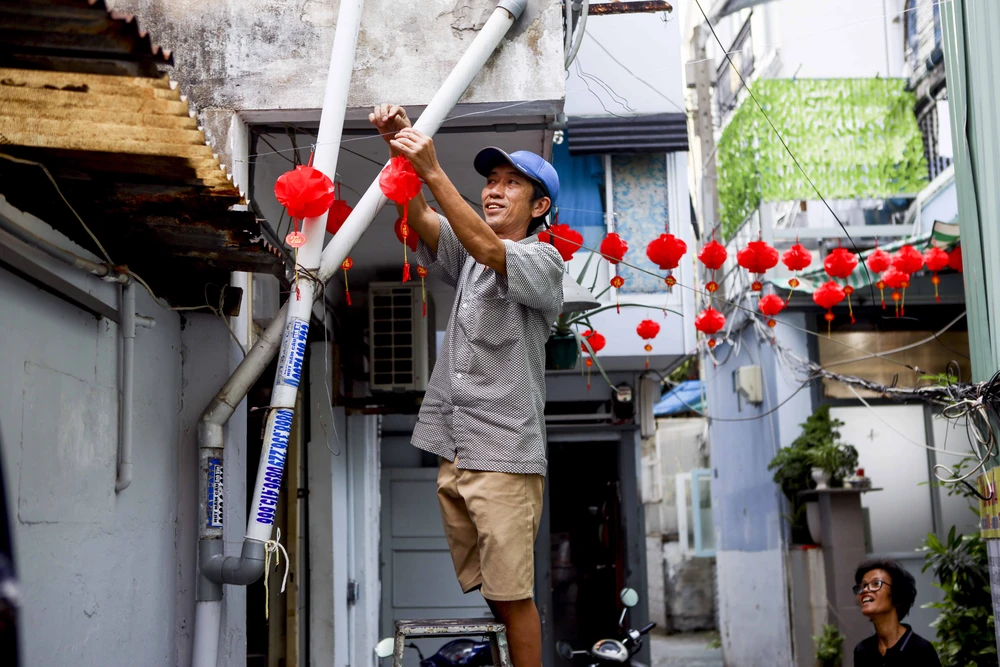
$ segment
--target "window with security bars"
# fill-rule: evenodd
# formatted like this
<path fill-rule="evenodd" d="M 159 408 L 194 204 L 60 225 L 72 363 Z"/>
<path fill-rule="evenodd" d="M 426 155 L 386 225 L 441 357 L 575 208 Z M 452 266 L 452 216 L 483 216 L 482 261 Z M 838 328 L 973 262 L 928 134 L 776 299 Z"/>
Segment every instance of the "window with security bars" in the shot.
<path fill-rule="evenodd" d="M 371 388 L 377 390 L 425 390 L 428 374 L 427 320 L 421 313 L 421 291 L 408 286 L 375 283 L 371 285 L 369 305 L 370 317 L 370 374 Z"/>

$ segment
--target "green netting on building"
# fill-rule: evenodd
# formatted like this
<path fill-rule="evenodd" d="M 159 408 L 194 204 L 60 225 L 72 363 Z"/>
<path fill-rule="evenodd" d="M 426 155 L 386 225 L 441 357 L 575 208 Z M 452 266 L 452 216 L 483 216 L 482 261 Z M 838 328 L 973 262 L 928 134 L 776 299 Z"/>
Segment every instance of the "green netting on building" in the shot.
<path fill-rule="evenodd" d="M 755 82 L 753 92 L 807 174 L 827 199 L 881 198 L 918 192 L 926 183 L 928 173 L 921 134 L 914 115 L 915 98 L 902 79 L 768 79 Z M 718 146 L 718 187 L 723 237 L 728 238 L 762 201 L 790 201 L 817 198 L 814 189 L 796 166 L 752 98 L 745 99 L 722 134 Z"/>

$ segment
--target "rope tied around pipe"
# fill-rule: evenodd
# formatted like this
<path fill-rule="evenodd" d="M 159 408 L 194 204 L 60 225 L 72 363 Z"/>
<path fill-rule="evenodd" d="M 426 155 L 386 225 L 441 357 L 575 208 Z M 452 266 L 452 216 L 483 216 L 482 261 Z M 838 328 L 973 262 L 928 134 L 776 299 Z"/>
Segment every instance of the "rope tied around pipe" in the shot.
<path fill-rule="evenodd" d="M 269 621 L 269 591 L 270 561 L 272 553 L 275 554 L 275 568 L 279 567 L 282 553 L 285 555 L 285 567 L 280 594 L 284 594 L 286 587 L 290 563 L 286 548 L 280 543 L 281 533 L 280 528 L 277 528 L 277 534 L 274 540 L 265 541 L 265 559 L 264 576 L 265 598 L 265 619 Z"/>

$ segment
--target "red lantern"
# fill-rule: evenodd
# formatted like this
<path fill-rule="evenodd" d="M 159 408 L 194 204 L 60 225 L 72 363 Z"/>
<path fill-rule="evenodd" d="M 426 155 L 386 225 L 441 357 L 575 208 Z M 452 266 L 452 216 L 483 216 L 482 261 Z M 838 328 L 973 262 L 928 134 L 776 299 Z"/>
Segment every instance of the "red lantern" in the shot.
<path fill-rule="evenodd" d="M 838 247 L 833 250 L 824 260 L 824 268 L 827 274 L 834 278 L 846 279 L 851 275 L 858 264 L 858 259 L 855 254 L 844 248 Z"/>
<path fill-rule="evenodd" d="M 924 260 L 927 267 L 932 273 L 931 281 L 935 289 L 935 299 L 940 304 L 940 300 L 938 288 L 940 283 L 940 278 L 937 273 L 947 267 L 949 262 L 949 254 L 940 248 L 932 247 L 924 252 Z"/>
<path fill-rule="evenodd" d="M 695 318 L 694 325 L 697 330 L 709 337 L 707 344 L 709 348 L 714 348 L 717 342 L 711 337 L 724 327 L 726 322 L 725 317 L 722 313 L 711 307 L 708 307 L 699 313 Z"/>
<path fill-rule="evenodd" d="M 664 233 L 652 241 L 647 246 L 647 257 L 662 270 L 671 270 L 677 268 L 680 260 L 687 251 L 686 243 L 672 234 Z"/>
<path fill-rule="evenodd" d="M 911 275 L 920 270 L 924 264 L 924 259 L 922 254 L 910 245 L 907 244 L 901 247 L 892 257 L 892 265 L 897 269 L 907 274 Z"/>
<path fill-rule="evenodd" d="M 805 269 L 812 263 L 812 254 L 802 245 L 798 241 L 793 246 L 783 253 L 781 258 L 782 262 L 788 270 L 796 273 Z M 799 286 L 800 282 L 797 275 L 788 280 L 789 285 L 793 290 Z M 786 303 L 790 298 L 792 294 L 790 290 Z"/>
<path fill-rule="evenodd" d="M 343 261 L 341 267 L 344 273 L 345 290 L 346 298 L 346 302 L 348 306 L 352 305 L 351 297 L 349 291 L 348 272 L 353 266 L 353 260 L 348 256 Z"/>
<path fill-rule="evenodd" d="M 748 242 L 747 247 L 737 253 L 737 260 L 739 265 L 747 269 L 750 273 L 758 276 L 751 286 L 754 291 L 761 291 L 763 287 L 759 277 L 767 271 L 777 265 L 779 257 L 777 250 L 762 240 Z"/>
<path fill-rule="evenodd" d="M 421 279 L 422 301 L 422 315 L 425 319 L 427 316 L 427 305 L 425 279 L 428 274 L 428 269 L 419 265 L 417 267 L 417 272 Z"/>
<path fill-rule="evenodd" d="M 572 259 L 575 252 L 582 246 L 583 238 L 581 234 L 569 227 L 569 225 L 556 223 L 550 226 L 548 231 L 539 232 L 538 237 L 541 242 L 550 242 L 559 252 L 564 262 Z"/>
<path fill-rule="evenodd" d="M 638 335 L 645 340 L 651 340 L 657 336 L 660 330 L 660 324 L 652 320 L 647 319 L 640 322 L 636 330 Z M 649 366 L 649 354 L 653 349 L 651 344 L 647 343 L 644 348 L 647 353 L 646 363 L 647 370 Z"/>
<path fill-rule="evenodd" d="M 763 315 L 767 318 L 767 325 L 772 328 L 776 325 L 776 321 L 772 318 L 785 308 L 786 303 L 781 297 L 775 294 L 771 294 L 763 297 L 759 301 L 758 306 Z"/>
<path fill-rule="evenodd" d="M 838 247 L 829 254 L 824 261 L 824 268 L 828 275 L 834 278 L 841 278 L 846 280 L 853 272 L 858 264 L 858 258 L 855 254 L 844 248 Z M 855 323 L 855 319 L 851 299 L 854 289 L 851 285 L 847 285 L 844 289 L 848 301 L 851 324 Z"/>
<path fill-rule="evenodd" d="M 597 332 L 589 329 L 584 331 L 581 335 L 589 344 L 595 354 L 605 347 L 606 343 L 605 337 Z M 585 345 L 581 345 L 582 352 L 589 352 Z"/>
<path fill-rule="evenodd" d="M 403 206 L 403 214 L 400 225 L 401 232 L 400 236 L 404 239 L 404 261 L 402 281 L 407 282 L 411 278 L 405 243 L 410 231 L 407 223 L 409 202 L 420 193 L 423 184 L 409 160 L 403 156 L 396 156 L 384 167 L 379 177 L 379 186 L 384 195 L 396 203 Z"/>
<path fill-rule="evenodd" d="M 830 327 L 834 317 L 831 308 L 843 301 L 846 295 L 844 290 L 835 281 L 830 281 L 816 288 L 812 296 L 815 303 L 827 311 L 823 318 L 828 322 L 828 337 L 830 334 Z"/>
<path fill-rule="evenodd" d="M 868 256 L 866 260 L 867 267 L 872 273 L 881 274 L 887 270 L 891 265 L 892 256 L 889 253 L 878 248 L 876 239 L 876 247 Z M 885 310 L 884 292 L 885 282 L 880 278 L 875 284 L 880 289 L 881 305 Z"/>
<path fill-rule="evenodd" d="M 728 256 L 725 246 L 717 242 L 714 238 L 704 246 L 697 258 L 705 265 L 705 267 L 713 272 L 711 281 L 706 284 L 706 290 L 711 294 L 717 291 L 719 286 L 715 280 L 715 272 L 723 266 Z"/>
<path fill-rule="evenodd" d="M 299 231 L 299 221 L 308 218 L 317 217 L 328 211 L 336 197 L 334 183 L 324 174 L 311 166 L 299 165 L 294 169 L 283 174 L 277 179 L 274 191 L 277 201 L 285 208 L 292 220 L 294 229 L 286 237 L 285 241 L 291 247 L 296 249 L 306 243 L 306 236 Z"/>
<path fill-rule="evenodd" d="M 306 218 L 317 217 L 328 211 L 336 197 L 334 183 L 324 174 L 311 166 L 299 165 L 295 169 L 282 174 L 277 180 L 274 191 L 276 199 L 287 211 L 291 218 L 301 220 Z"/>
<path fill-rule="evenodd" d="M 600 246 L 600 254 L 613 265 L 615 265 L 622 261 L 624 255 L 628 250 L 628 244 L 616 233 L 609 233 L 602 242 Z"/>
<path fill-rule="evenodd" d="M 616 292 L 616 312 L 620 315 L 620 306 L 618 294 L 618 290 L 624 285 L 625 279 L 620 276 L 615 275 L 610 281 L 611 286 L 615 288 Z"/>
<path fill-rule="evenodd" d="M 963 259 L 961 246 L 959 245 L 949 252 L 949 260 L 948 267 L 960 273 L 963 272 Z"/>
<path fill-rule="evenodd" d="M 672 271 L 677 268 L 680 260 L 687 251 L 686 243 L 682 240 L 669 233 L 664 233 L 649 243 L 646 250 L 647 257 L 662 270 L 668 271 L 667 278 L 672 278 Z M 667 279 L 668 290 L 672 287 L 671 281 Z"/>
<path fill-rule="evenodd" d="M 892 299 L 895 303 L 896 309 L 896 316 L 905 315 L 905 290 L 910 284 L 910 275 L 892 266 L 882 275 L 882 279 L 888 287 L 894 290 L 892 294 Z"/>
<path fill-rule="evenodd" d="M 580 334 L 589 344 L 595 354 L 605 347 L 606 341 L 604 336 L 592 330 L 589 329 Z M 590 376 L 590 370 L 594 363 L 592 355 L 584 359 L 587 370 L 587 387 L 589 391 L 591 385 Z M 586 345 L 581 344 L 581 350 L 585 353 L 589 352 Z"/>
<path fill-rule="evenodd" d="M 334 235 L 336 234 L 353 211 L 353 208 L 349 206 L 345 200 L 337 199 L 332 204 L 328 214 L 326 228 L 327 232 Z"/>

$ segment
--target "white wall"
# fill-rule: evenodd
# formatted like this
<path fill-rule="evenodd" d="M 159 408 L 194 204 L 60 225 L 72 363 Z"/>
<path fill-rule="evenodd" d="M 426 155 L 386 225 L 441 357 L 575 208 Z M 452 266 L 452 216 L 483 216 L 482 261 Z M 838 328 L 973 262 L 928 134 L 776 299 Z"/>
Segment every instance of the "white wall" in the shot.
<path fill-rule="evenodd" d="M 174 76 L 199 109 L 218 108 L 246 111 L 320 109 L 340 2 L 324 0 L 225 0 L 210 2 L 194 0 L 108 0 L 109 8 L 138 15 L 141 28 L 151 33 L 154 42 L 174 51 Z M 349 107 L 364 108 L 388 101 L 410 105 L 426 104 L 496 6 L 495 0 L 424 0 L 410 3 L 370 0 L 364 6 Z M 557 0 L 531 0 L 522 21 L 513 27 L 499 54 L 490 60 L 465 97 L 464 102 L 481 103 L 535 100 L 556 109 L 563 96 L 561 8 Z M 312 110 L 302 116 L 317 118 Z"/>
<path fill-rule="evenodd" d="M 679 113 L 684 112 L 683 66 L 681 58 L 681 30 L 675 13 L 635 14 L 589 17 L 585 27 L 586 33 L 576 58 L 567 75 L 565 113 L 569 116 L 606 116 L 613 114 L 629 117 L 636 114 Z"/>
<path fill-rule="evenodd" d="M 120 663 L 123 655 L 142 665 L 189 664 L 194 612 L 197 493 L 196 419 L 237 361 L 226 327 L 214 314 L 178 313 L 158 307 L 144 290 L 137 289 L 137 312 L 156 319 L 155 328 L 137 330 L 135 356 L 133 483 L 119 494 L 114 493 L 118 441 L 119 333 L 113 321 L 102 320 L 0 268 L 0 336 L 5 350 L 0 360 L 0 437 L 9 504 L 16 512 L 13 523 L 16 565 L 24 588 L 25 610 L 21 628 L 26 665 L 107 665 Z M 245 460 L 245 409 L 241 407 L 226 434 L 227 494 L 224 535 L 227 553 L 237 552 L 245 529 L 244 484 L 240 478 Z M 244 589 L 234 587 L 226 592 L 219 665 L 245 664 Z M 1 235 L 0 241 L 113 308 L 118 307 L 118 287 L 64 266 Z M 33 216 L 23 215 L 0 198 L 2 214 L 58 245 L 96 261 L 94 257 Z"/>
<path fill-rule="evenodd" d="M 138 331 L 136 342 L 134 477 L 130 488 L 115 494 L 118 435 L 117 326 L 88 314 L 0 268 L 0 338 L 5 352 L 0 357 L 0 431 L 9 505 L 12 510 L 16 565 L 23 588 L 24 605 L 20 628 L 24 648 L 23 665 L 51 666 L 72 665 L 101 667 L 119 663 L 125 655 L 138 665 L 173 665 L 176 657 L 173 629 L 177 561 L 175 551 L 176 501 L 179 482 L 177 415 L 182 396 L 179 316 L 157 308 L 145 294 L 136 295 L 140 312 L 157 318 L 155 329 Z"/>

